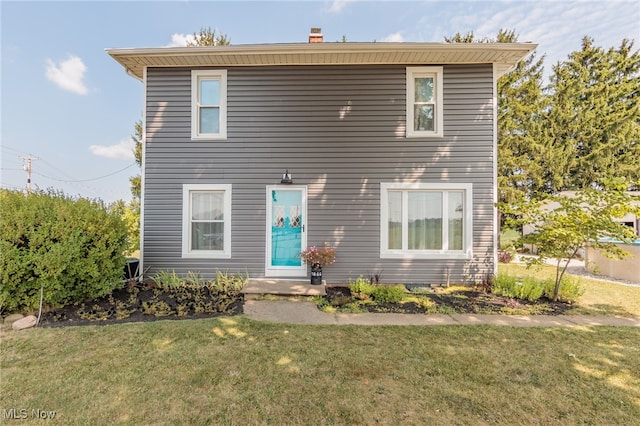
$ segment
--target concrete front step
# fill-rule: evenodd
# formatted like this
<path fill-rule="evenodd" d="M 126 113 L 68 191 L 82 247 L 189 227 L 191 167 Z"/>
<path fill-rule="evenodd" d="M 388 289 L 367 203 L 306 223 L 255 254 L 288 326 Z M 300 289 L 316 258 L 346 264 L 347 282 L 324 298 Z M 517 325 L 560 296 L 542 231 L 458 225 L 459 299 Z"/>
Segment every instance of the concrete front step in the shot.
<path fill-rule="evenodd" d="M 326 295 L 325 285 L 311 285 L 308 280 L 263 279 L 250 279 L 241 292 L 245 295 L 246 300 L 256 299 L 266 295 L 289 296 L 317 296 Z"/>

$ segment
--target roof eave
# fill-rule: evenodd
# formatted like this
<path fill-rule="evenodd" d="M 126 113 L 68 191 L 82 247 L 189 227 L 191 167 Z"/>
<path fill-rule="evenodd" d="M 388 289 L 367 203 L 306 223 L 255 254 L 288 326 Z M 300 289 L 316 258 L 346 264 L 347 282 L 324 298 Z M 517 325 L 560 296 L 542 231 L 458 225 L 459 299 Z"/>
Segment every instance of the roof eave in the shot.
<path fill-rule="evenodd" d="M 299 43 L 297 44 L 272 44 L 193 47 L 106 49 L 107 53 L 123 66 L 127 71 L 138 78 L 142 78 L 143 68 L 147 66 L 167 67 L 202 66 L 204 61 L 207 65 L 232 67 L 237 66 L 298 65 L 305 65 L 410 64 L 495 63 L 500 74 L 507 72 L 538 46 L 532 43 L 327 43 L 317 44 Z"/>

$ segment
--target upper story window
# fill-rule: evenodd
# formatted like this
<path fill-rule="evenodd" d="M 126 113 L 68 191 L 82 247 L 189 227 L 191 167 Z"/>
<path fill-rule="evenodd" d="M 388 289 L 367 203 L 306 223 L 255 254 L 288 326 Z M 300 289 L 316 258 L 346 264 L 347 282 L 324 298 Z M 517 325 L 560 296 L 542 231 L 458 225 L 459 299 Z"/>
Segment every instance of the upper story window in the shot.
<path fill-rule="evenodd" d="M 407 96 L 406 115 L 407 119 L 406 128 L 406 137 L 443 137 L 443 67 L 407 67 L 406 72 L 406 81 Z"/>
<path fill-rule="evenodd" d="M 192 139 L 226 139 L 227 121 L 226 117 L 227 79 L 227 70 L 192 70 L 192 77 L 191 94 L 192 102 Z"/>
<path fill-rule="evenodd" d="M 410 258 L 441 259 L 445 258 L 468 259 L 472 257 L 472 184 L 440 183 L 381 183 L 381 224 L 380 228 L 381 236 L 380 254 L 382 258 Z"/>

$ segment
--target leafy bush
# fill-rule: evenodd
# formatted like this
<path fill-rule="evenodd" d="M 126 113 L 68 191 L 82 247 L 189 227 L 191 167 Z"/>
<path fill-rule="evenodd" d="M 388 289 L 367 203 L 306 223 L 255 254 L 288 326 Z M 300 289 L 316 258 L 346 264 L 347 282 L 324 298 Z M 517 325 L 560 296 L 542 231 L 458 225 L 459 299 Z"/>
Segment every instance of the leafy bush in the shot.
<path fill-rule="evenodd" d="M 516 278 L 512 276 L 503 273 L 499 273 L 496 277 L 493 284 L 492 292 L 497 295 L 508 297 L 515 297 L 516 289 Z"/>
<path fill-rule="evenodd" d="M 108 210 L 100 200 L 75 199 L 54 191 L 33 193 L 28 196 L 20 192 L 1 190 L 0 203 L 2 210 L 0 218 L 0 265 L 1 275 L 0 298 L 0 311 L 32 310 L 38 307 L 41 285 L 45 304 L 56 306 L 78 303 L 87 298 L 97 298 L 109 294 L 122 283 L 125 260 L 124 252 L 127 242 L 126 226 L 117 214 Z"/>
<path fill-rule="evenodd" d="M 561 278 L 558 294 L 558 301 L 569 303 L 575 302 L 578 298 L 584 294 L 585 290 L 580 281 L 579 278 L 571 277 L 566 275 Z M 549 299 L 552 299 L 554 288 L 554 280 L 546 280 L 546 283 L 544 293 Z"/>
<path fill-rule="evenodd" d="M 183 287 L 207 287 L 215 291 L 229 294 L 239 292 L 244 286 L 248 279 L 248 275 L 234 274 L 217 270 L 215 279 L 211 280 L 204 280 L 201 274 L 196 272 L 188 272 L 186 276 L 182 277 L 173 270 L 169 271 L 161 270 L 154 275 L 153 280 L 158 287 L 164 289 Z"/>
<path fill-rule="evenodd" d="M 498 254 L 498 262 L 501 263 L 510 263 L 513 259 L 514 256 L 512 252 L 508 251 L 499 251 Z"/>
<path fill-rule="evenodd" d="M 545 289 L 546 281 L 541 281 L 531 277 L 527 277 L 523 281 L 519 281 L 514 277 L 503 274 L 498 274 L 493 286 L 493 293 L 497 295 L 525 300 L 534 301 L 539 299 L 543 296 Z"/>
<path fill-rule="evenodd" d="M 386 285 L 380 285 L 375 287 L 371 296 L 376 302 L 387 303 L 395 303 L 401 301 L 405 295 L 406 291 L 404 285 L 394 285 L 390 286 Z"/>
<path fill-rule="evenodd" d="M 349 288 L 353 296 L 357 298 L 363 299 L 367 299 L 371 297 L 376 287 L 376 286 L 372 284 L 366 279 L 362 275 L 354 282 L 350 281 Z"/>
<path fill-rule="evenodd" d="M 544 296 L 552 300 L 554 288 L 554 280 L 550 279 L 540 280 L 532 277 L 528 277 L 519 282 L 516 277 L 503 274 L 498 274 L 493 286 L 493 293 L 497 295 L 525 300 L 534 301 L 539 299 Z M 558 298 L 559 301 L 571 303 L 575 301 L 584 293 L 584 289 L 580 283 L 579 279 L 567 276 L 562 277 Z"/>
<path fill-rule="evenodd" d="M 546 284 L 548 280 L 540 281 L 532 277 L 526 277 L 518 288 L 519 292 L 517 298 L 525 300 L 534 301 L 540 299 L 543 295 L 545 290 Z"/>

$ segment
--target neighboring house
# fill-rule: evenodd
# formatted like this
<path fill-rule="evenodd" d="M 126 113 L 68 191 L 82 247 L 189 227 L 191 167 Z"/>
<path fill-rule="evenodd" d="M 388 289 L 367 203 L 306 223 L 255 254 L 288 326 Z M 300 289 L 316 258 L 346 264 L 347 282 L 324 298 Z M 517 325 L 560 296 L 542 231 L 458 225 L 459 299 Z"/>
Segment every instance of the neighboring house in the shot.
<path fill-rule="evenodd" d="M 197 271 L 209 276 L 217 269 L 249 274 L 253 278 L 309 277 L 309 269 L 297 256 L 302 248 L 327 242 L 337 247 L 337 262 L 323 270 L 328 283 L 343 282 L 381 270 L 383 282 L 420 283 L 467 282 L 494 271 L 496 262 L 496 80 L 537 47 L 532 43 L 474 44 L 417 43 L 301 43 L 202 47 L 106 49 L 109 54 L 144 85 L 141 263 L 152 274 L 160 270 Z M 292 182 L 282 178 L 288 171 Z"/>

